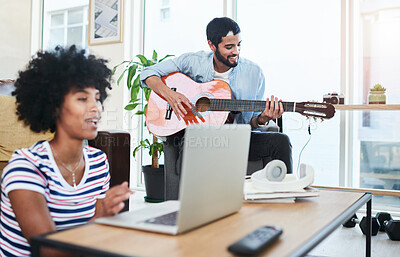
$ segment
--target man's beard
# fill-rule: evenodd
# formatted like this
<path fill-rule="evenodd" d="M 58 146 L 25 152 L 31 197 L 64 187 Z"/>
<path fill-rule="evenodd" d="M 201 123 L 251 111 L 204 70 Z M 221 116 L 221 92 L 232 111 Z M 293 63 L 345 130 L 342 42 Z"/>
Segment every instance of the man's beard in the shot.
<path fill-rule="evenodd" d="M 228 55 L 226 59 L 224 59 L 224 58 L 219 51 L 217 47 L 215 54 L 218 60 L 224 64 L 229 67 L 236 67 L 238 65 L 238 61 L 234 63 L 229 62 L 229 58 L 232 57 L 238 56 L 238 59 L 236 60 L 239 60 L 239 56 L 237 55 Z"/>

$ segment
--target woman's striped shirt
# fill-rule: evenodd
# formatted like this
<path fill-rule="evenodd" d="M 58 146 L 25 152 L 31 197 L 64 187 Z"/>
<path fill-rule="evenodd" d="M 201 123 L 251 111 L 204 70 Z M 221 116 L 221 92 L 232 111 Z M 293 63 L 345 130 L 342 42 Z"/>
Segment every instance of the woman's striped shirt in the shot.
<path fill-rule="evenodd" d="M 30 247 L 23 235 L 16 219 L 8 196 L 11 191 L 21 189 L 34 191 L 41 194 L 45 197 L 50 214 L 58 230 L 64 229 L 85 223 L 94 216 L 96 201 L 105 197 L 105 193 L 108 189 L 110 179 L 108 162 L 105 153 L 97 149 L 87 146 L 84 147 L 83 152 L 85 163 L 85 169 L 84 174 L 76 189 L 65 181 L 58 168 L 55 161 L 48 141 L 40 141 L 31 147 L 17 150 L 13 155 L 7 166 L 4 168 L 1 181 L 1 211 L 0 234 L 0 242 L 1 256 L 30 256 Z"/>

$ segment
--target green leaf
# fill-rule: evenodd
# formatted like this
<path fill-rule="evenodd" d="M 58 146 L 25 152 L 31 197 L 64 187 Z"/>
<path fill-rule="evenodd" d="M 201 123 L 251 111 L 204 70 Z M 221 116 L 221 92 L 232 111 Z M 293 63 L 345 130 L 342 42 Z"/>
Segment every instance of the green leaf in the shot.
<path fill-rule="evenodd" d="M 131 101 L 133 100 L 134 102 L 139 100 L 141 98 L 138 98 L 138 96 L 140 88 L 138 87 L 131 87 Z"/>
<path fill-rule="evenodd" d="M 154 145 L 151 145 L 149 152 L 149 154 L 151 157 L 154 153 Z"/>
<path fill-rule="evenodd" d="M 137 103 L 133 104 L 130 104 L 126 105 L 124 109 L 130 111 L 134 110 L 139 104 Z"/>
<path fill-rule="evenodd" d="M 119 64 L 113 67 L 112 74 L 115 74 L 116 71 L 119 66 L 125 63 L 128 63 L 132 61 L 124 61 Z"/>
<path fill-rule="evenodd" d="M 145 115 L 147 111 L 147 109 L 148 103 L 147 105 L 147 102 L 144 106 L 143 111 Z"/>
<path fill-rule="evenodd" d="M 157 53 L 154 49 L 153 51 L 152 60 L 155 62 L 157 62 Z"/>
<path fill-rule="evenodd" d="M 146 66 L 145 64 L 146 67 L 151 66 L 152 66 L 157 63 L 152 60 L 148 60 L 148 62 Z"/>
<path fill-rule="evenodd" d="M 170 57 L 176 56 L 174 55 L 167 55 L 165 56 L 157 62 L 161 62 L 166 59 Z"/>
<path fill-rule="evenodd" d="M 157 148 L 160 154 L 159 157 L 161 157 L 161 155 L 163 152 L 163 144 L 161 143 L 155 143 L 157 144 Z"/>
<path fill-rule="evenodd" d="M 139 115 L 144 115 L 145 113 L 145 111 L 138 111 L 134 114 Z"/>
<path fill-rule="evenodd" d="M 137 151 L 138 151 L 143 147 L 140 145 L 136 147 L 133 152 L 133 156 L 135 159 L 136 155 Z"/>
<path fill-rule="evenodd" d="M 145 56 L 138 54 L 140 55 L 136 55 L 136 57 L 138 57 L 140 61 L 143 66 L 147 66 L 148 62 L 147 58 Z"/>
<path fill-rule="evenodd" d="M 153 144 L 157 147 L 157 148 L 159 152 L 162 152 L 163 150 L 163 143 L 159 142 L 157 142 Z"/>
<path fill-rule="evenodd" d="M 146 101 L 150 100 L 149 99 L 150 93 L 151 93 L 151 89 L 147 87 L 145 87 L 143 88 L 144 92 Z"/>
<path fill-rule="evenodd" d="M 131 66 L 130 65 L 128 72 L 127 85 L 128 89 L 130 89 L 132 84 L 132 80 L 134 77 L 136 73 L 136 71 L 138 67 L 136 64 Z"/>
<path fill-rule="evenodd" d="M 138 88 L 142 88 L 142 85 L 140 81 L 140 77 L 139 74 L 133 82 L 132 87 Z"/>
<path fill-rule="evenodd" d="M 118 87 L 121 80 L 124 76 L 124 75 L 127 70 L 124 70 L 120 76 L 119 77 L 117 81 L 117 82 Z"/>
<path fill-rule="evenodd" d="M 134 103 L 142 99 L 138 98 L 136 99 L 131 99 L 129 103 Z"/>

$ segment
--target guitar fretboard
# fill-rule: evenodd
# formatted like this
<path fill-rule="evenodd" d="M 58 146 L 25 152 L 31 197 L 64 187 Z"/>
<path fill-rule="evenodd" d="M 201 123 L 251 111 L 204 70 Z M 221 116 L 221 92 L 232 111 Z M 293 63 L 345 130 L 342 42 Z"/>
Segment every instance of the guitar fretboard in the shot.
<path fill-rule="evenodd" d="M 212 111 L 245 111 L 243 112 L 250 111 L 265 111 L 266 101 L 248 100 L 221 99 L 210 99 L 210 106 L 209 110 Z M 283 107 L 285 112 L 293 112 L 295 103 L 293 102 L 282 102 Z"/>

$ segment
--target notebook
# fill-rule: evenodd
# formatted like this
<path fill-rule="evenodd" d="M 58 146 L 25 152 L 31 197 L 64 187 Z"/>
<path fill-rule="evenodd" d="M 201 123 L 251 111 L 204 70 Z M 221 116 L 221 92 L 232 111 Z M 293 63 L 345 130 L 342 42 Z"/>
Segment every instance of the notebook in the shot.
<path fill-rule="evenodd" d="M 166 201 L 162 203 L 152 204 L 141 209 L 122 213 L 109 217 L 95 219 L 96 223 L 149 231 L 170 234 L 174 235 L 188 231 L 239 211 L 243 202 L 243 195 L 244 181 L 246 172 L 250 139 L 250 125 L 245 125 L 233 124 L 229 125 L 217 126 L 206 125 L 208 126 L 193 125 L 186 128 L 183 150 L 179 201 Z"/>

